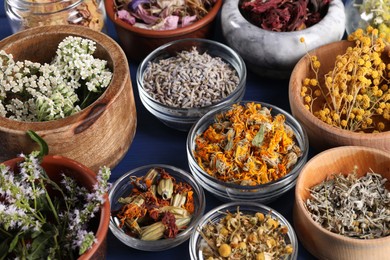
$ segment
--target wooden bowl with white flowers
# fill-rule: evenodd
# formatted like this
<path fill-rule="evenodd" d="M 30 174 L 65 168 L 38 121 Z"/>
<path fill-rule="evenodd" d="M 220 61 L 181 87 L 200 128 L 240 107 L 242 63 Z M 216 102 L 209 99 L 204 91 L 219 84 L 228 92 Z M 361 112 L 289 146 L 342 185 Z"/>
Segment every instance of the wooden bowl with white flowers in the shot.
<path fill-rule="evenodd" d="M 85 165 L 95 171 L 101 166 L 114 167 L 123 157 L 129 148 L 135 135 L 137 121 L 135 103 L 127 58 L 118 44 L 105 34 L 86 28 L 72 25 L 62 26 L 48 26 L 38 27 L 19 32 L 0 41 L 0 50 L 13 55 L 14 61 L 23 61 L 27 60 L 43 64 L 50 63 L 56 54 L 57 46 L 68 36 L 79 37 L 90 40 L 96 43 L 96 49 L 93 54 L 94 58 L 106 61 L 107 68 L 113 73 L 109 83 L 100 96 L 89 105 L 77 112 L 64 118 L 40 122 L 31 122 L 11 119 L 5 116 L 0 116 L 0 162 L 16 157 L 19 153 L 28 153 L 39 148 L 26 133 L 27 130 L 33 130 L 45 140 L 50 148 L 49 154 L 61 155 L 73 159 Z M 92 64 L 82 63 L 80 67 L 87 70 Z M 2 65 L 5 61 L 1 60 L 3 78 L 6 68 Z M 8 95 L 8 100 L 13 97 Z M 0 102 L 2 93 L 0 90 Z"/>

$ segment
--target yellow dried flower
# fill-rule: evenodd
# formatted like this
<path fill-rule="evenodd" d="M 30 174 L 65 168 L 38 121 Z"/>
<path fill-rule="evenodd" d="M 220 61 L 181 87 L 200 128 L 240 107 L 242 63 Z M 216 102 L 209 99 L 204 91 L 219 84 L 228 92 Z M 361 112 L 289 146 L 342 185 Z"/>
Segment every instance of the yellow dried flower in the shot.
<path fill-rule="evenodd" d="M 389 109 L 385 110 L 390 99 L 389 85 L 390 79 L 390 65 L 381 60 L 384 55 L 390 55 L 384 53 L 385 46 L 389 44 L 377 30 L 369 26 L 366 30 L 360 29 L 349 35 L 348 39 L 355 42 L 354 47 L 348 47 L 345 53 L 336 56 L 334 68 L 324 75 L 322 80 L 319 79 L 320 72 L 317 64 L 320 60 L 311 58 L 313 72 L 315 76 L 309 80 L 304 80 L 304 84 L 308 89 L 303 97 L 305 108 L 310 110 L 314 116 L 331 125 L 345 129 L 358 132 L 365 131 L 383 131 L 378 129 L 378 124 L 372 116 L 379 114 L 385 120 L 390 117 L 390 104 Z M 321 106 L 323 109 L 316 109 Z"/>
<path fill-rule="evenodd" d="M 310 81 L 310 85 L 312 86 L 316 86 L 318 83 L 319 82 L 315 79 L 311 79 Z"/>
<path fill-rule="evenodd" d="M 379 122 L 377 126 L 378 130 L 381 131 L 385 129 L 385 124 L 383 122 Z"/>
<path fill-rule="evenodd" d="M 221 257 L 229 257 L 231 253 L 231 247 L 227 244 L 226 243 L 222 244 L 218 249 L 218 252 Z"/>

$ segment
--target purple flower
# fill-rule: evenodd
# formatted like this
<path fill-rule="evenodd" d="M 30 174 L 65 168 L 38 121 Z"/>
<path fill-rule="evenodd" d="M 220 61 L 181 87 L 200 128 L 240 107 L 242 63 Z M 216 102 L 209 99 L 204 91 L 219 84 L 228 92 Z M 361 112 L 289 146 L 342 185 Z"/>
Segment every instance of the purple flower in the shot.
<path fill-rule="evenodd" d="M 119 10 L 117 13 L 119 19 L 120 19 L 132 25 L 136 22 L 136 19 L 132 16 L 131 16 L 129 12 L 125 10 Z"/>
<path fill-rule="evenodd" d="M 131 1 L 128 5 L 128 8 L 134 11 L 136 11 L 139 5 L 142 4 L 146 3 L 150 3 L 150 0 L 135 0 Z"/>
<path fill-rule="evenodd" d="M 197 20 L 197 19 L 196 15 L 192 15 L 194 16 L 184 16 L 182 19 L 181 23 L 181 27 L 183 27 L 187 26 L 191 24 L 195 21 Z"/>
<path fill-rule="evenodd" d="M 136 14 L 139 18 L 143 20 L 144 23 L 149 24 L 155 24 L 156 22 L 159 18 L 155 16 L 151 15 L 141 6 L 137 9 Z"/>
<path fill-rule="evenodd" d="M 164 22 L 164 26 L 163 30 L 172 30 L 177 28 L 178 27 L 179 17 L 177 16 L 172 15 L 167 17 L 166 17 Z"/>

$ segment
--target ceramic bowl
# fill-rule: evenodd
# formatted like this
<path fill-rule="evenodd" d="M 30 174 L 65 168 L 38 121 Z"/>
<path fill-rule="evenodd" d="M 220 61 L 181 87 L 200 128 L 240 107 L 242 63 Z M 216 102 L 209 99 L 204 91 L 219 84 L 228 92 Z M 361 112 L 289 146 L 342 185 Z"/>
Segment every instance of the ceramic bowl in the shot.
<path fill-rule="evenodd" d="M 186 38 L 210 38 L 214 32 L 214 26 L 216 17 L 222 5 L 223 0 L 216 0 L 214 6 L 208 13 L 208 14 L 198 21 L 188 26 L 171 30 L 151 30 L 135 27 L 117 18 L 115 10 L 114 0 L 105 0 L 105 6 L 108 17 L 113 23 L 121 45 L 129 59 L 136 62 L 141 62 L 151 51 L 164 44 L 176 40 Z"/>
<path fill-rule="evenodd" d="M 266 204 L 273 201 L 294 187 L 297 178 L 302 168 L 307 160 L 309 145 L 308 139 L 306 133 L 297 120 L 285 111 L 273 105 L 261 102 L 256 102 L 269 109 L 273 117 L 278 114 L 283 114 L 285 117 L 285 123 L 294 130 L 296 144 L 300 147 L 302 154 L 298 159 L 296 163 L 286 175 L 274 181 L 259 185 L 240 185 L 233 183 L 227 183 L 212 176 L 200 167 L 195 157 L 194 152 L 196 148 L 195 139 L 200 135 L 214 122 L 216 115 L 223 113 L 231 109 L 231 106 L 226 106 L 222 108 L 211 111 L 203 116 L 191 129 L 188 135 L 186 145 L 189 168 L 197 182 L 206 190 L 218 199 L 225 202 L 234 201 L 253 201 Z M 252 101 L 241 101 L 240 104 L 245 104 Z"/>
<path fill-rule="evenodd" d="M 381 149 L 386 151 L 390 151 L 390 131 L 386 131 L 379 133 L 362 133 L 354 132 L 334 127 L 327 124 L 316 117 L 308 110 L 304 106 L 303 99 L 300 95 L 303 80 L 307 77 L 313 77 L 314 75 L 311 70 L 309 58 L 305 56 L 297 63 L 291 75 L 289 83 L 289 101 L 291 110 L 293 115 L 302 125 L 306 130 L 309 137 L 310 145 L 319 152 L 328 148 L 345 145 L 355 145 L 371 147 Z M 321 64 L 319 79 L 323 79 L 325 74 L 333 68 L 335 59 L 337 55 L 345 53 L 348 46 L 353 46 L 354 42 L 344 41 L 339 41 L 318 48 L 312 51 L 310 55 L 316 55 Z M 388 64 L 390 59 L 383 54 L 383 60 Z M 388 130 L 390 126 L 386 126 Z"/>
<path fill-rule="evenodd" d="M 131 192 L 133 185 L 130 181 L 129 177 L 140 177 L 145 176 L 148 171 L 152 168 L 161 168 L 168 172 L 178 182 L 187 182 L 193 189 L 193 196 L 195 208 L 192 218 L 186 229 L 178 233 L 178 235 L 174 238 L 165 238 L 153 241 L 146 241 L 127 235 L 116 223 L 113 217 L 111 215 L 110 225 L 110 229 L 115 236 L 123 243 L 128 246 L 139 250 L 148 251 L 160 251 L 169 249 L 179 245 L 189 239 L 195 228 L 198 221 L 203 215 L 206 203 L 205 199 L 205 195 L 202 188 L 195 180 L 191 174 L 179 168 L 170 165 L 158 164 L 150 164 L 152 165 L 147 165 L 136 168 L 126 173 L 121 177 L 115 181 L 109 193 L 109 197 L 111 208 L 111 212 L 119 210 L 124 205 L 118 202 L 118 199 L 122 197 L 127 197 Z"/>
<path fill-rule="evenodd" d="M 37 145 L 32 141 L 26 133 L 27 130 L 32 130 L 45 139 L 50 148 L 50 154 L 58 154 L 78 161 L 95 171 L 101 166 L 105 165 L 112 168 L 122 159 L 132 142 L 136 128 L 136 111 L 128 64 L 125 54 L 117 43 L 105 34 L 80 26 L 61 25 L 38 27 L 22 31 L 4 39 L 0 43 L 0 49 L 12 54 L 15 60 L 29 60 L 44 63 L 50 62 L 53 58 L 59 42 L 70 35 L 91 39 L 97 43 L 96 57 L 106 60 L 113 73 L 111 83 L 100 97 L 93 103 L 79 112 L 63 119 L 41 122 L 23 122 L 0 117 L 0 162 L 17 156 L 17 154 L 30 152 L 37 149 Z"/>
<path fill-rule="evenodd" d="M 188 131 L 196 121 L 206 113 L 211 110 L 223 107 L 241 100 L 245 94 L 247 73 L 245 64 L 241 57 L 233 50 L 229 47 L 218 42 L 206 39 L 192 38 L 187 39 L 182 39 L 168 43 L 156 49 L 145 58 L 139 66 L 136 77 L 139 94 L 141 101 L 147 110 L 155 116 L 166 125 L 172 128 L 183 131 Z M 169 106 L 161 103 L 151 96 L 145 88 L 144 83 L 144 75 L 150 62 L 157 62 L 162 59 L 167 59 L 170 57 L 176 56 L 178 52 L 189 51 L 195 46 L 200 54 L 206 53 L 213 57 L 218 57 L 231 66 L 237 73 L 239 80 L 237 87 L 226 97 L 212 104 L 201 107 L 181 108 Z M 207 90 L 207 84 L 205 83 L 205 90 Z M 208 68 L 204 68 L 206 71 Z"/>
<path fill-rule="evenodd" d="M 356 239 L 330 232 L 312 219 L 305 206 L 305 202 L 310 196 L 309 189 L 315 185 L 320 183 L 332 174 L 339 173 L 348 174 L 357 166 L 357 176 L 361 176 L 372 171 L 380 174 L 389 180 L 390 178 L 390 155 L 378 149 L 359 146 L 343 146 L 324 151 L 309 160 L 302 170 L 297 181 L 295 191 L 295 202 L 293 210 L 293 221 L 295 230 L 300 241 L 306 249 L 318 259 L 383 259 L 387 258 L 390 250 L 390 237 L 386 237 L 375 239 Z"/>
<path fill-rule="evenodd" d="M 293 252 L 289 257 L 285 258 L 289 260 L 297 259 L 298 253 L 298 241 L 294 230 L 290 223 L 287 221 L 283 215 L 273 209 L 266 206 L 262 204 L 254 202 L 248 202 L 244 203 L 238 202 L 230 202 L 219 206 L 212 209 L 203 216 L 198 223 L 197 227 L 190 237 L 189 245 L 189 249 L 191 260 L 204 259 L 202 251 L 202 248 L 205 244 L 205 242 L 200 233 L 200 232 L 205 225 L 212 223 L 218 223 L 222 218 L 226 217 L 226 212 L 228 211 L 232 213 L 236 213 L 238 208 L 244 214 L 254 215 L 256 213 L 262 213 L 265 215 L 270 214 L 273 219 L 279 220 L 281 225 L 287 226 L 288 231 L 285 237 L 286 244 L 292 244 Z"/>
<path fill-rule="evenodd" d="M 344 6 L 342 0 L 334 0 L 330 1 L 328 12 L 322 20 L 316 24 L 303 30 L 290 32 L 277 32 L 264 30 L 248 22 L 242 15 L 239 9 L 239 4 L 240 0 L 226 0 L 222 6 L 221 15 L 222 32 L 227 44 L 235 50 L 242 56 L 250 70 L 262 76 L 266 76 L 278 78 L 288 78 L 297 61 L 308 52 L 307 51 L 331 42 L 338 41 L 343 37 L 345 29 L 345 21 Z M 299 41 L 301 37 L 305 37 L 306 46 Z"/>
<path fill-rule="evenodd" d="M 89 190 L 93 190 L 93 186 L 96 182 L 96 173 L 81 163 L 65 157 L 57 155 L 48 155 L 43 158 L 41 165 L 51 180 L 57 183 L 61 182 L 61 173 L 76 180 L 76 182 Z M 105 259 L 107 252 L 107 234 L 109 226 L 110 216 L 110 206 L 107 194 L 105 194 L 105 201 L 95 219 L 93 219 L 93 225 L 96 225 L 95 235 L 97 242 L 88 250 L 78 258 L 79 260 L 96 259 Z M 23 160 L 21 157 L 8 160 L 1 164 L 8 166 L 13 172 L 17 164 Z"/>

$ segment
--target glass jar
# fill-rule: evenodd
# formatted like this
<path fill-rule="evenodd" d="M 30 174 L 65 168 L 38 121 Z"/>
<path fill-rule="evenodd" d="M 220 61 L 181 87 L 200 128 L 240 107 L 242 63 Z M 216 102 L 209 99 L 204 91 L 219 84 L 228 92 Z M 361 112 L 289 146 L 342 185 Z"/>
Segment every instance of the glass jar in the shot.
<path fill-rule="evenodd" d="M 371 26 L 378 29 L 380 33 L 384 33 L 388 37 L 390 37 L 390 0 L 346 0 L 345 3 L 346 25 L 346 31 L 348 35 L 355 31 L 356 29 L 361 28 L 365 30 L 367 26 Z"/>
<path fill-rule="evenodd" d="M 104 30 L 106 14 L 105 12 L 104 3 L 102 0 L 5 0 L 5 9 L 11 26 L 14 33 L 28 28 L 46 25 L 71 24 L 84 26 L 99 31 Z"/>

